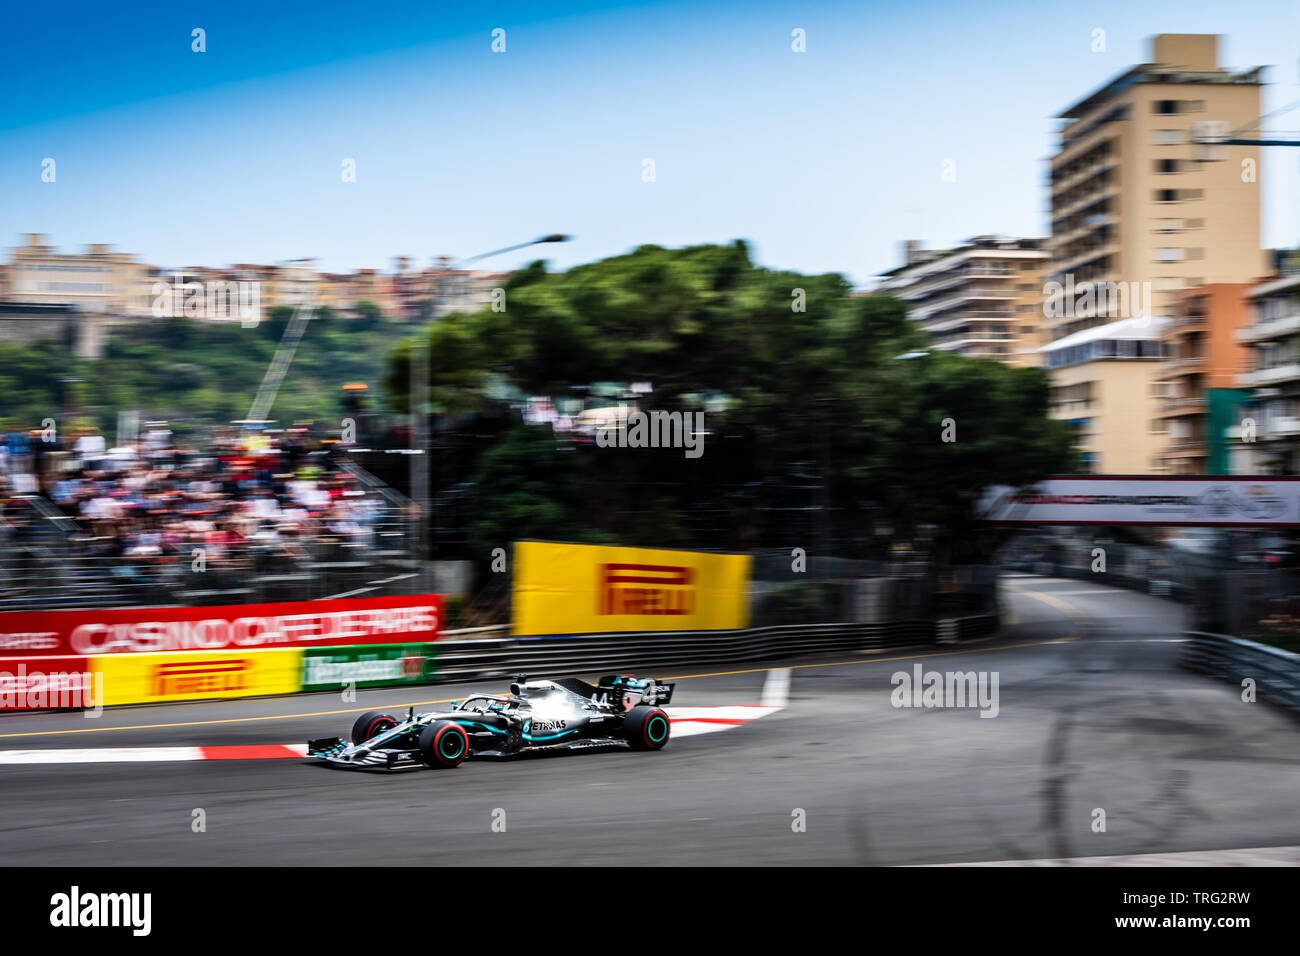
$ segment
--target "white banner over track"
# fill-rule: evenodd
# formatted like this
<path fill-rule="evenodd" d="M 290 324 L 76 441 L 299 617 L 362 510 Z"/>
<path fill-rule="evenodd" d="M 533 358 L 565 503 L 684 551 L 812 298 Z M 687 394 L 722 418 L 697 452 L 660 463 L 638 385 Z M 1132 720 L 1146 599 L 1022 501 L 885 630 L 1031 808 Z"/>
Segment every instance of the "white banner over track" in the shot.
<path fill-rule="evenodd" d="M 990 490 L 979 511 L 984 520 L 996 523 L 1043 525 L 1285 526 L 1300 525 L 1300 478 L 1250 477 L 1111 477 L 1049 478 L 1026 492 L 1003 487 Z"/>

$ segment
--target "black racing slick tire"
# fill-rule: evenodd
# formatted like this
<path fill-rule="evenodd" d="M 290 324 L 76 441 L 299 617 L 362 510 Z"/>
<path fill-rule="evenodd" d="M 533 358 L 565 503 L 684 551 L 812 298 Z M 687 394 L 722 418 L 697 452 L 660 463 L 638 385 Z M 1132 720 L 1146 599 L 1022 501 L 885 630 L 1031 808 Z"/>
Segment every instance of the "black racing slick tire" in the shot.
<path fill-rule="evenodd" d="M 662 749 L 668 742 L 671 730 L 669 716 L 660 708 L 647 705 L 639 705 L 632 708 L 624 717 L 623 728 L 624 738 L 632 749 L 644 751 Z"/>
<path fill-rule="evenodd" d="M 351 738 L 353 745 L 361 744 L 380 733 L 397 725 L 397 720 L 390 715 L 377 711 L 367 711 L 357 718 L 352 729 Z"/>
<path fill-rule="evenodd" d="M 454 768 L 462 762 L 469 750 L 469 743 L 467 735 L 463 728 L 453 721 L 435 721 L 422 730 L 419 739 L 419 750 L 425 763 L 434 768 Z"/>

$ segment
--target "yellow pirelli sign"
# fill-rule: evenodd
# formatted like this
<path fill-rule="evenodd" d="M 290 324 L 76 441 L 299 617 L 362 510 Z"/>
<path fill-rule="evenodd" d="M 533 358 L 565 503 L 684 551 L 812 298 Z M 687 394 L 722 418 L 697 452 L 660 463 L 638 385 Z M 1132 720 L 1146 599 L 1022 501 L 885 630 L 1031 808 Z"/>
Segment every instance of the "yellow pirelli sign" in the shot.
<path fill-rule="evenodd" d="M 170 653 L 128 653 L 99 655 L 90 659 L 90 671 L 103 674 L 103 704 L 108 705 L 227 698 L 296 693 L 301 688 L 302 652 L 300 647 L 246 651 L 213 651 Z"/>
<path fill-rule="evenodd" d="M 720 630 L 744 628 L 748 625 L 747 590 L 751 567 L 750 556 L 669 550 L 517 541 L 514 546 L 513 634 L 536 635 L 652 631 Z"/>

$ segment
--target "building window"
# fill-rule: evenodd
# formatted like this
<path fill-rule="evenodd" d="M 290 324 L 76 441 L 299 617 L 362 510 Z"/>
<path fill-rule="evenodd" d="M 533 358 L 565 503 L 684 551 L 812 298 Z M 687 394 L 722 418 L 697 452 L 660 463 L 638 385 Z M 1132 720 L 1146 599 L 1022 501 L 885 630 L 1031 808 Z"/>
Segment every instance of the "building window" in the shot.
<path fill-rule="evenodd" d="M 1183 142 L 1184 134 L 1182 130 L 1158 129 L 1153 131 L 1153 145 L 1177 145 Z"/>
<path fill-rule="evenodd" d="M 1153 249 L 1153 261 L 1162 262 L 1175 262 L 1182 261 L 1185 257 L 1184 250 L 1180 248 L 1167 247 Z"/>
<path fill-rule="evenodd" d="M 1152 112 L 1158 114 L 1175 114 L 1179 112 L 1179 102 L 1176 100 L 1157 100 L 1152 102 Z"/>
<path fill-rule="evenodd" d="M 1178 190 L 1172 189 L 1158 189 L 1153 192 L 1153 200 L 1158 203 L 1170 203 L 1178 201 Z"/>
<path fill-rule="evenodd" d="M 1176 159 L 1156 159 L 1154 162 L 1154 171 L 1158 174 L 1171 174 L 1179 172 L 1179 161 Z"/>

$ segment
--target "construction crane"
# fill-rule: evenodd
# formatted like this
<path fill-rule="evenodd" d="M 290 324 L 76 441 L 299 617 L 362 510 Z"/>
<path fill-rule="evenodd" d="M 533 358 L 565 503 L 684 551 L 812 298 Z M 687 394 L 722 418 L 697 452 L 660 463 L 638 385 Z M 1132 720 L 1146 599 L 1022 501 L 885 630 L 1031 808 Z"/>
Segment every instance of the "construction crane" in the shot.
<path fill-rule="evenodd" d="M 295 308 L 290 321 L 286 327 L 276 351 L 250 408 L 247 419 L 251 423 L 265 422 L 287 372 L 293 360 L 298 345 L 315 311 L 314 305 L 309 298 L 307 302 L 299 303 Z"/>
<path fill-rule="evenodd" d="M 1267 114 L 1235 130 L 1225 132 L 1226 124 L 1220 121 L 1201 122 L 1195 125 L 1193 132 L 1193 143 L 1207 147 L 1222 145 L 1267 146 L 1300 146 L 1300 132 L 1282 132 L 1270 133 L 1262 131 L 1260 127 L 1267 120 L 1290 112 L 1300 107 L 1300 99 L 1296 102 Z"/>

